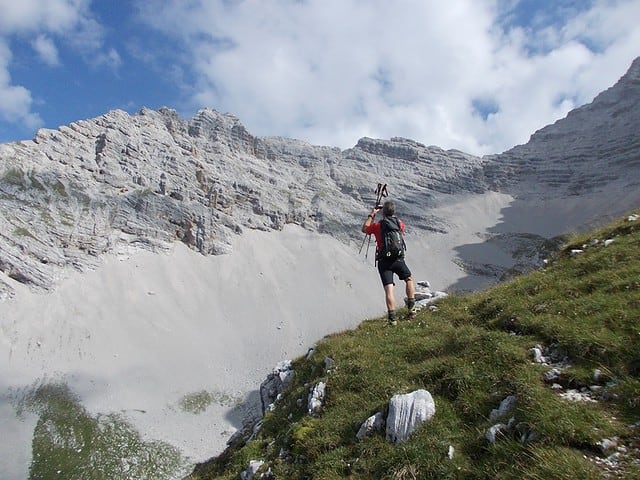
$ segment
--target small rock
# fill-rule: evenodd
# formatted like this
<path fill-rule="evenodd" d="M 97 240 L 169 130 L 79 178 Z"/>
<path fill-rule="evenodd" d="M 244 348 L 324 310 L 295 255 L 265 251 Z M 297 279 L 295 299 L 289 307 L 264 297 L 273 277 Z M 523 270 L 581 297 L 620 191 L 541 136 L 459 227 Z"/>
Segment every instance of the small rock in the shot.
<path fill-rule="evenodd" d="M 384 427 L 385 422 L 383 414 L 380 411 L 367 419 L 361 426 L 359 430 L 356 435 L 356 439 L 359 441 L 377 431 L 381 431 Z"/>
<path fill-rule="evenodd" d="M 449 459 L 453 459 L 455 452 L 455 451 L 454 447 L 450 445 L 448 449 L 448 453 L 447 455 Z"/>
<path fill-rule="evenodd" d="M 290 360 L 286 360 L 278 363 L 276 366 L 263 382 L 260 386 L 260 394 L 262 405 L 262 409 L 263 413 L 271 410 L 273 405 L 288 384 L 291 382 L 295 375 L 295 371 L 294 371 Z"/>
<path fill-rule="evenodd" d="M 505 435 L 507 431 L 507 425 L 500 423 L 492 426 L 486 431 L 485 437 L 491 444 L 495 443 L 498 436 L 501 435 Z"/>
<path fill-rule="evenodd" d="M 326 385 L 324 382 L 320 382 L 314 386 L 309 395 L 308 402 L 308 413 L 314 416 L 318 415 L 322 407 L 324 401 L 326 390 Z"/>
<path fill-rule="evenodd" d="M 596 445 L 600 450 L 603 454 L 605 454 L 614 449 L 618 446 L 619 438 L 620 437 L 613 437 L 609 439 L 604 439 L 597 443 Z"/>
<path fill-rule="evenodd" d="M 536 346 L 536 347 L 530 349 L 529 351 L 532 356 L 535 363 L 541 363 L 539 364 L 547 363 L 547 359 L 543 356 L 543 354 L 542 350 L 540 346 Z"/>
<path fill-rule="evenodd" d="M 325 370 L 330 370 L 335 364 L 335 360 L 330 357 L 326 357 L 324 360 L 324 364 Z"/>
<path fill-rule="evenodd" d="M 245 471 L 241 472 L 240 476 L 241 480 L 252 480 L 259 469 L 264 463 L 263 461 L 251 460 L 248 467 Z"/>
<path fill-rule="evenodd" d="M 549 383 L 554 382 L 559 379 L 561 373 L 560 369 L 557 368 L 553 368 L 545 373 L 544 376 L 545 381 Z"/>
<path fill-rule="evenodd" d="M 563 393 L 559 394 L 561 398 L 569 401 L 578 402 L 588 402 L 595 403 L 597 402 L 586 393 L 580 392 L 574 389 L 570 389 Z"/>
<path fill-rule="evenodd" d="M 489 417 L 491 421 L 495 421 L 499 418 L 504 416 L 512 409 L 516 402 L 516 398 L 514 395 L 510 395 L 503 400 L 500 404 L 499 408 L 492 410 Z"/>

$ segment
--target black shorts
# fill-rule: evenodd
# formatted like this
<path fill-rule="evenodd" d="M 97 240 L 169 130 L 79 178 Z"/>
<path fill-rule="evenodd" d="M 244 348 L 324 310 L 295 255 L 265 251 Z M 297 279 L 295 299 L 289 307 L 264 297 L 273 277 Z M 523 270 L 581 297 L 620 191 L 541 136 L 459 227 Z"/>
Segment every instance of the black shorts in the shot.
<path fill-rule="evenodd" d="M 378 260 L 377 265 L 380 276 L 383 286 L 391 284 L 395 285 L 393 277 L 394 274 L 398 275 L 400 280 L 406 280 L 412 275 L 410 270 L 406 264 L 403 258 L 393 260 Z"/>

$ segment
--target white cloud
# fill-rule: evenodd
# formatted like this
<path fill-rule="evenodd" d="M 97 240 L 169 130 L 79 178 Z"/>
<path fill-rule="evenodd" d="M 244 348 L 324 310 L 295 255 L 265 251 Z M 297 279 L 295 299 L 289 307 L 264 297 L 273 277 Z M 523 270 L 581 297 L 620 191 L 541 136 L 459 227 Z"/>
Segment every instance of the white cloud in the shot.
<path fill-rule="evenodd" d="M 91 62 L 97 65 L 103 65 L 113 70 L 115 70 L 122 65 L 122 60 L 119 54 L 115 49 L 112 48 L 107 51 L 103 53 L 98 53 Z"/>
<path fill-rule="evenodd" d="M 11 81 L 7 66 L 11 59 L 11 53 L 8 47 L 0 40 L 0 119 L 11 122 L 19 121 L 32 128 L 41 124 L 41 120 L 38 115 L 31 112 L 31 107 L 32 101 L 30 92 L 23 87 L 19 86 L 11 85 Z"/>
<path fill-rule="evenodd" d="M 48 37 L 44 35 L 38 35 L 32 42 L 32 46 L 42 60 L 47 64 L 51 66 L 56 66 L 60 64 L 59 56 L 58 55 L 58 51 L 53 41 Z"/>
<path fill-rule="evenodd" d="M 0 42 L 4 51 L 0 62 L 0 118 L 7 122 L 34 128 L 42 123 L 38 114 L 32 111 L 33 105 L 31 92 L 24 85 L 12 85 L 10 71 L 11 51 L 9 46 L 12 39 L 18 38 L 27 40 L 38 57 L 49 66 L 59 66 L 61 62 L 57 42 L 71 47 L 75 52 L 79 52 L 88 64 L 100 66 L 105 65 L 110 68 L 117 68 L 122 61 L 114 48 L 102 53 L 104 31 L 102 27 L 92 17 L 89 0 L 0 0 Z"/>
<path fill-rule="evenodd" d="M 571 108 L 591 100 L 598 92 L 616 82 L 637 54 L 639 27 L 633 22 L 640 17 L 640 2 L 596 0 L 589 11 L 564 13 L 551 21 L 542 17 L 525 28 L 502 29 L 506 7 L 518 6 L 518 2 L 459 0 L 452 2 L 429 1 L 289 0 L 229 2 L 221 0 L 182 2 L 168 0 L 142 9 L 141 19 L 180 42 L 193 73 L 191 108 L 208 106 L 237 115 L 254 134 L 265 135 L 276 134 L 347 148 L 364 135 L 385 138 L 402 135 L 426 143 L 480 154 L 498 152 L 525 141 L 537 129 L 565 115 Z M 472 108 L 481 103 L 492 106 L 492 113 L 483 115 Z"/>
<path fill-rule="evenodd" d="M 67 32 L 81 21 L 87 14 L 90 2 L 86 0 L 0 0 L 0 10 L 3 14 L 0 18 L 0 34 L 7 35 L 7 34 L 37 32 L 45 31 L 58 34 Z"/>

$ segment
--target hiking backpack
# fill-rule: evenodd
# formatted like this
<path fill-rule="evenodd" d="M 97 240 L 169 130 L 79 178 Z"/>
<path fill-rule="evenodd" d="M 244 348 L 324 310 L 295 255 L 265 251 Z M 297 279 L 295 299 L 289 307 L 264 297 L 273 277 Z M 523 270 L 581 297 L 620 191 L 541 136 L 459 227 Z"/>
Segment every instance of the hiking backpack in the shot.
<path fill-rule="evenodd" d="M 378 254 L 378 259 L 393 260 L 404 257 L 406 247 L 401 230 L 399 220 L 395 217 L 385 217 L 380 221 L 381 227 L 381 243 Z"/>

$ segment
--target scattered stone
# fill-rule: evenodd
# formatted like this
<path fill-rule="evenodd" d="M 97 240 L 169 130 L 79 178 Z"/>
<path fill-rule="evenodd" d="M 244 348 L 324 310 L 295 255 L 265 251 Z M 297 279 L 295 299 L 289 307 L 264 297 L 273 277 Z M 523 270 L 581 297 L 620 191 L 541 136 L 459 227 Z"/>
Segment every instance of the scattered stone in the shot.
<path fill-rule="evenodd" d="M 558 368 L 552 368 L 552 369 L 548 371 L 544 374 L 544 378 L 547 383 L 555 382 L 559 379 L 561 374 L 561 370 Z"/>
<path fill-rule="evenodd" d="M 408 394 L 401 394 L 395 395 L 391 398 L 389 406 L 389 411 L 386 422 L 386 439 L 396 444 L 404 443 L 418 426 L 431 419 L 436 413 L 435 403 L 430 392 L 420 389 Z"/>
<path fill-rule="evenodd" d="M 289 383 L 291 382 L 295 375 L 290 359 L 285 361 L 279 362 L 273 370 L 262 383 L 260 387 L 260 394 L 262 405 L 262 414 L 273 409 L 274 404 Z"/>
<path fill-rule="evenodd" d="M 378 412 L 367 419 L 361 426 L 359 430 L 356 435 L 356 439 L 360 441 L 365 438 L 376 432 L 382 431 L 384 429 L 385 423 L 384 415 L 380 412 Z"/>
<path fill-rule="evenodd" d="M 507 432 L 507 425 L 502 423 L 498 423 L 490 427 L 487 431 L 485 435 L 486 440 L 490 443 L 494 444 L 499 436 L 504 436 Z"/>
<path fill-rule="evenodd" d="M 604 246 L 607 247 L 613 243 L 614 243 L 615 239 L 608 239 L 604 241 Z"/>
<path fill-rule="evenodd" d="M 569 401 L 578 402 L 584 402 L 597 403 L 588 393 L 577 391 L 579 390 L 571 389 L 559 394 L 561 398 Z"/>
<path fill-rule="evenodd" d="M 448 451 L 447 455 L 450 460 L 453 459 L 455 453 L 455 449 L 454 447 L 450 445 L 448 449 Z"/>
<path fill-rule="evenodd" d="M 596 445 L 602 454 L 607 454 L 612 450 L 618 447 L 618 444 L 620 439 L 616 436 L 609 439 L 604 439 L 597 443 Z"/>
<path fill-rule="evenodd" d="M 326 390 L 326 384 L 323 382 L 318 382 L 311 391 L 308 398 L 308 413 L 313 416 L 317 416 L 322 408 L 324 402 Z"/>
<path fill-rule="evenodd" d="M 548 363 L 546 357 L 544 357 L 542 347 L 538 345 L 536 345 L 536 347 L 530 349 L 529 351 L 532 356 L 535 363 L 544 364 Z"/>
<path fill-rule="evenodd" d="M 445 292 L 439 291 L 431 292 L 429 281 L 417 281 L 414 296 L 416 303 L 416 309 L 420 310 L 428 306 L 430 310 L 434 311 L 435 309 L 432 304 L 438 300 L 449 295 Z"/>
<path fill-rule="evenodd" d="M 628 216 L 627 220 L 631 222 L 632 221 L 637 221 L 640 217 L 640 215 L 636 214 L 631 214 L 633 215 Z"/>
<path fill-rule="evenodd" d="M 264 463 L 263 461 L 251 460 L 248 467 L 245 471 L 241 472 L 240 476 L 241 480 L 253 480 L 254 476 Z"/>
<path fill-rule="evenodd" d="M 572 249 L 570 252 L 571 255 L 573 256 L 578 255 L 584 253 L 584 250 L 582 249 Z"/>
<path fill-rule="evenodd" d="M 500 404 L 499 409 L 493 409 L 490 414 L 490 420 L 493 421 L 505 416 L 516 404 L 516 396 L 510 395 L 503 400 Z"/>
<path fill-rule="evenodd" d="M 324 365 L 325 369 L 327 372 L 331 369 L 332 369 L 335 364 L 335 360 L 330 357 L 326 357 L 324 360 Z"/>

